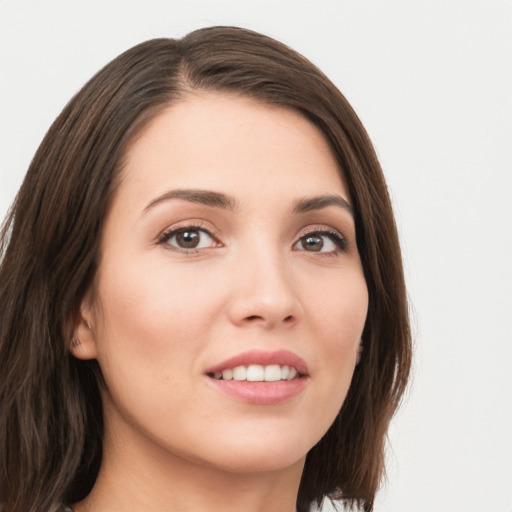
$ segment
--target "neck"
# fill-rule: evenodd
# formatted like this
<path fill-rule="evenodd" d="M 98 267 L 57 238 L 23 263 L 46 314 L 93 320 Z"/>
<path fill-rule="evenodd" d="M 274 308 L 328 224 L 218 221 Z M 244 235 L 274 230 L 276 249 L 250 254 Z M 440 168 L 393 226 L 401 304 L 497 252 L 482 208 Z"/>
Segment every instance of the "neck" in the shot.
<path fill-rule="evenodd" d="M 231 471 L 198 461 L 191 461 L 169 452 L 162 453 L 162 448 L 156 446 L 151 440 L 129 439 L 117 432 L 115 436 L 106 434 L 101 470 L 92 491 L 83 501 L 74 505 L 75 512 L 138 512 L 145 509 L 154 512 L 211 512 L 220 510 L 227 512 L 295 512 L 297 495 L 304 463 L 304 458 L 289 467 L 265 471 Z"/>

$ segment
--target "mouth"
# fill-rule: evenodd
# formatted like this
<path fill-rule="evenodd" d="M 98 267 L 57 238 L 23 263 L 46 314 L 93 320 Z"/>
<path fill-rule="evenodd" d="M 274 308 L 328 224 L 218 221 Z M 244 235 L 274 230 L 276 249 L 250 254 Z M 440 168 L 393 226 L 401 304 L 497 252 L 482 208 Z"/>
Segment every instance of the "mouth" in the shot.
<path fill-rule="evenodd" d="M 215 366 L 207 371 L 206 375 L 213 387 L 222 393 L 244 402 L 257 405 L 269 405 L 282 403 L 301 394 L 309 379 L 308 367 L 304 360 L 292 352 L 282 350 L 273 352 L 261 351 L 250 351 L 231 358 Z"/>
<path fill-rule="evenodd" d="M 286 365 L 280 365 L 276 364 L 263 366 L 258 364 L 253 364 L 246 366 L 242 365 L 232 368 L 228 368 L 212 373 L 208 373 L 208 376 L 217 380 L 221 380 L 228 381 L 232 380 L 236 381 L 259 382 L 268 382 L 287 381 L 302 377 L 295 367 Z"/>

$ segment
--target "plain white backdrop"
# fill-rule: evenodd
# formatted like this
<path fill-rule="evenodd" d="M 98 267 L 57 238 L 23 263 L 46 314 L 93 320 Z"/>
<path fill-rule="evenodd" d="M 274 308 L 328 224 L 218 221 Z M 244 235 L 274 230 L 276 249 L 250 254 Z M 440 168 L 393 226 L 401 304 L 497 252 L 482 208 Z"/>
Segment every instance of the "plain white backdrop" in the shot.
<path fill-rule="evenodd" d="M 237 25 L 263 32 L 286 43 L 312 60 L 335 82 L 355 108 L 372 137 L 389 181 L 402 239 L 415 333 L 415 367 L 409 394 L 391 428 L 388 455 L 388 479 L 379 496 L 376 512 L 512 512 L 512 89 L 512 0 L 417 0 L 259 1 L 69 0 L 0 0 L 0 217 L 5 215 L 34 153 L 48 127 L 73 94 L 104 64 L 132 45 L 152 37 L 179 37 L 198 27 L 221 24 Z"/>

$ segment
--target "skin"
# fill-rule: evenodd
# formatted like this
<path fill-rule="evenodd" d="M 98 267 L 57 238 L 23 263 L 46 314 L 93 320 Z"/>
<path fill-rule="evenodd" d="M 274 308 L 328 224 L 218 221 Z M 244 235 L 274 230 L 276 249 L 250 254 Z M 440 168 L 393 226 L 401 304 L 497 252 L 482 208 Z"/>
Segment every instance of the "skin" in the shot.
<path fill-rule="evenodd" d="M 106 428 L 103 463 L 92 493 L 75 507 L 75 511 L 200 511 L 293 512 L 306 453 L 326 432 L 341 407 L 351 381 L 368 305 L 368 295 L 356 243 L 354 222 L 350 210 L 336 203 L 297 213 L 293 207 L 304 198 L 333 195 L 351 202 L 337 163 L 324 137 L 315 126 L 296 112 L 228 94 L 191 93 L 151 121 L 128 147 L 121 181 L 105 223 L 95 294 L 87 296 L 82 306 L 82 319 L 75 332 L 80 344 L 72 349 L 76 358 L 97 358 L 107 383 L 103 393 Z M 308 373 L 301 393 L 277 405 L 253 405 L 219 391 L 206 374 L 207 369 L 239 353 L 251 350 L 289 350 L 307 361 Z M 184 198 L 163 198 L 179 190 L 209 190 L 230 197 L 230 207 L 211 206 Z M 179 238 L 167 232 L 192 225 L 201 242 L 194 251 L 179 246 Z M 328 230 L 337 232 L 346 241 L 339 247 L 330 233 L 313 235 L 316 251 L 302 242 L 307 235 Z"/>

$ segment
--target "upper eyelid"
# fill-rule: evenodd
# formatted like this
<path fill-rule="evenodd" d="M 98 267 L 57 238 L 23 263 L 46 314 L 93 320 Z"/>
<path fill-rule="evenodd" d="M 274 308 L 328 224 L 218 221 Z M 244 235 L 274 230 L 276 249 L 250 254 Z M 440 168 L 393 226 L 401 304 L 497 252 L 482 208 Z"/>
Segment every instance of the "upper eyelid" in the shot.
<path fill-rule="evenodd" d="M 299 231 L 298 238 L 302 237 L 309 234 L 320 233 L 320 234 L 327 233 L 335 234 L 342 238 L 347 239 L 347 237 L 344 232 L 340 230 L 329 225 L 323 224 L 319 224 L 315 225 L 311 225 L 306 227 Z"/>

